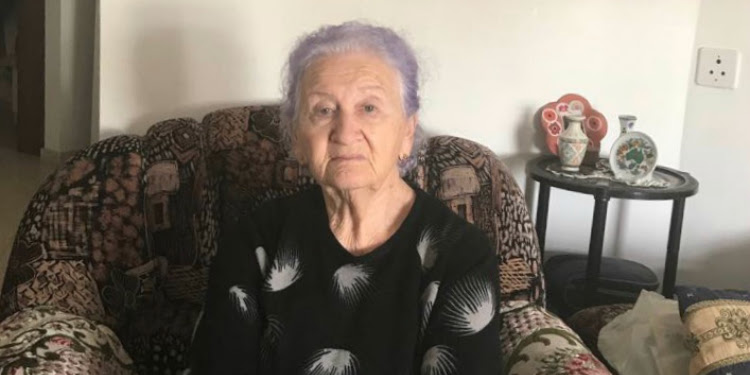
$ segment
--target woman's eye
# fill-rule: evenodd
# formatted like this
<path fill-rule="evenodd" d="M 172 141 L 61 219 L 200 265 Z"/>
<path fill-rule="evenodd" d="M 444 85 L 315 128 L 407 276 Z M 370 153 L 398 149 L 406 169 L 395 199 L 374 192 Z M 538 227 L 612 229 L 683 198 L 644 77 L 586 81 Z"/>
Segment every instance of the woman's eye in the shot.
<path fill-rule="evenodd" d="M 317 110 L 318 114 L 324 116 L 329 116 L 333 114 L 334 110 L 333 108 L 327 107 L 323 107 Z"/>
<path fill-rule="evenodd" d="M 367 113 L 371 113 L 375 111 L 376 107 L 375 106 L 370 104 L 367 104 L 363 106 L 363 110 Z"/>

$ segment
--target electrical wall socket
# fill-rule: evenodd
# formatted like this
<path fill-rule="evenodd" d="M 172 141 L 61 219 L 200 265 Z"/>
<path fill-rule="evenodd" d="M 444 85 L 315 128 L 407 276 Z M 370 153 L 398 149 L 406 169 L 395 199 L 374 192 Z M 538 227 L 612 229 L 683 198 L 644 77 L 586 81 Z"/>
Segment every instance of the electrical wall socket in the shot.
<path fill-rule="evenodd" d="M 696 83 L 699 85 L 731 89 L 737 88 L 739 80 L 739 71 L 741 55 L 739 51 L 731 49 L 709 48 L 705 47 L 699 49 L 696 76 Z"/>

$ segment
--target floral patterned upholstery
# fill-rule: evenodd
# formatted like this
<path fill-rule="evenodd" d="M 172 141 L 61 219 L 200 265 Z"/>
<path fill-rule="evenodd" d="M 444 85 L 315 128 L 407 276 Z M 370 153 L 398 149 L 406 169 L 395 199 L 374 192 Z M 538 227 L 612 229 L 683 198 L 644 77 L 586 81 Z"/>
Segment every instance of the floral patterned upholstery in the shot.
<path fill-rule="evenodd" d="M 607 369 L 588 349 L 578 335 L 557 317 L 536 305 L 526 305 L 505 313 L 501 333 L 503 340 L 503 350 L 506 373 L 510 375 L 536 374 L 541 375 L 574 374 L 587 375 L 610 374 Z"/>
<path fill-rule="evenodd" d="M 79 316 L 65 313 L 50 307 L 38 307 L 20 311 L 7 318 L 2 324 L 3 329 L 0 333 L 0 367 L 4 374 L 61 374 L 65 373 L 80 374 L 105 374 L 118 375 L 133 374 L 133 363 L 115 335 L 108 327 Z"/>
<path fill-rule="evenodd" d="M 154 124 L 145 136 L 118 136 L 101 141 L 76 154 L 46 180 L 33 198 L 19 226 L 0 300 L 0 329 L 11 336 L 0 336 L 0 349 L 10 337 L 21 337 L 33 327 L 18 323 L 19 314 L 46 314 L 46 310 L 91 323 L 81 329 L 110 327 L 134 362 L 115 354 L 116 338 L 106 347 L 86 347 L 98 354 L 92 361 L 109 358 L 112 368 L 93 366 L 84 371 L 61 359 L 55 365 L 72 374 L 87 373 L 115 374 L 131 370 L 141 374 L 174 374 L 185 368 L 193 327 L 201 308 L 211 260 L 215 254 L 221 230 L 264 201 L 311 187 L 314 181 L 285 150 L 277 135 L 278 106 L 232 108 L 209 113 L 201 123 L 191 119 L 173 119 Z M 509 374 L 608 374 L 606 370 L 588 351 L 579 338 L 557 318 L 544 311 L 544 288 L 537 241 L 521 192 L 508 171 L 490 150 L 473 142 L 455 137 L 440 136 L 429 139 L 418 153 L 418 165 L 407 178 L 485 231 L 497 250 L 501 279 L 503 356 Z M 0 372 L 22 362 L 36 372 L 53 361 L 38 351 L 17 349 L 0 363 Z M 52 338 L 56 331 L 41 334 Z M 22 341 L 17 348 L 32 342 Z"/>

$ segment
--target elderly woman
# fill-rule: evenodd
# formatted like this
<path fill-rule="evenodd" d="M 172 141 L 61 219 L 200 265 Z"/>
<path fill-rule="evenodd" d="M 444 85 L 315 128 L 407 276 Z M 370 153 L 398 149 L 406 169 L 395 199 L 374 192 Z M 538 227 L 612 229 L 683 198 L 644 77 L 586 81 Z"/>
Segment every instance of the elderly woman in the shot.
<path fill-rule="evenodd" d="M 402 38 L 389 29 L 354 22 L 321 28 L 300 40 L 288 59 L 281 128 L 299 162 L 306 166 L 320 186 L 297 195 L 264 203 L 235 233 L 226 233 L 212 267 L 204 312 L 193 341 L 192 374 L 296 374 L 345 375 L 370 374 L 499 374 L 500 360 L 497 260 L 485 236 L 475 227 L 461 219 L 438 200 L 404 181 L 399 169 L 409 163 L 418 129 L 418 65 L 411 49 Z"/>

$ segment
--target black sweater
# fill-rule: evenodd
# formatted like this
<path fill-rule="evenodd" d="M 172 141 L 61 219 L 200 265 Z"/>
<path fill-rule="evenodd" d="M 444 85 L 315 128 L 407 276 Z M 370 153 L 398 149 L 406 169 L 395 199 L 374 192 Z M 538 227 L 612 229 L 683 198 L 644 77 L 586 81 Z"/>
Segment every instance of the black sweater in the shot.
<path fill-rule="evenodd" d="M 385 243 L 364 256 L 353 256 L 341 246 L 330 229 L 321 190 L 317 188 L 289 197 L 267 202 L 236 229 L 222 235 L 221 245 L 212 265 L 205 307 L 194 338 L 191 374 L 363 375 L 368 374 L 498 374 L 500 366 L 497 260 L 483 232 L 456 215 L 435 198 L 416 188 L 416 201 L 401 226 Z"/>

